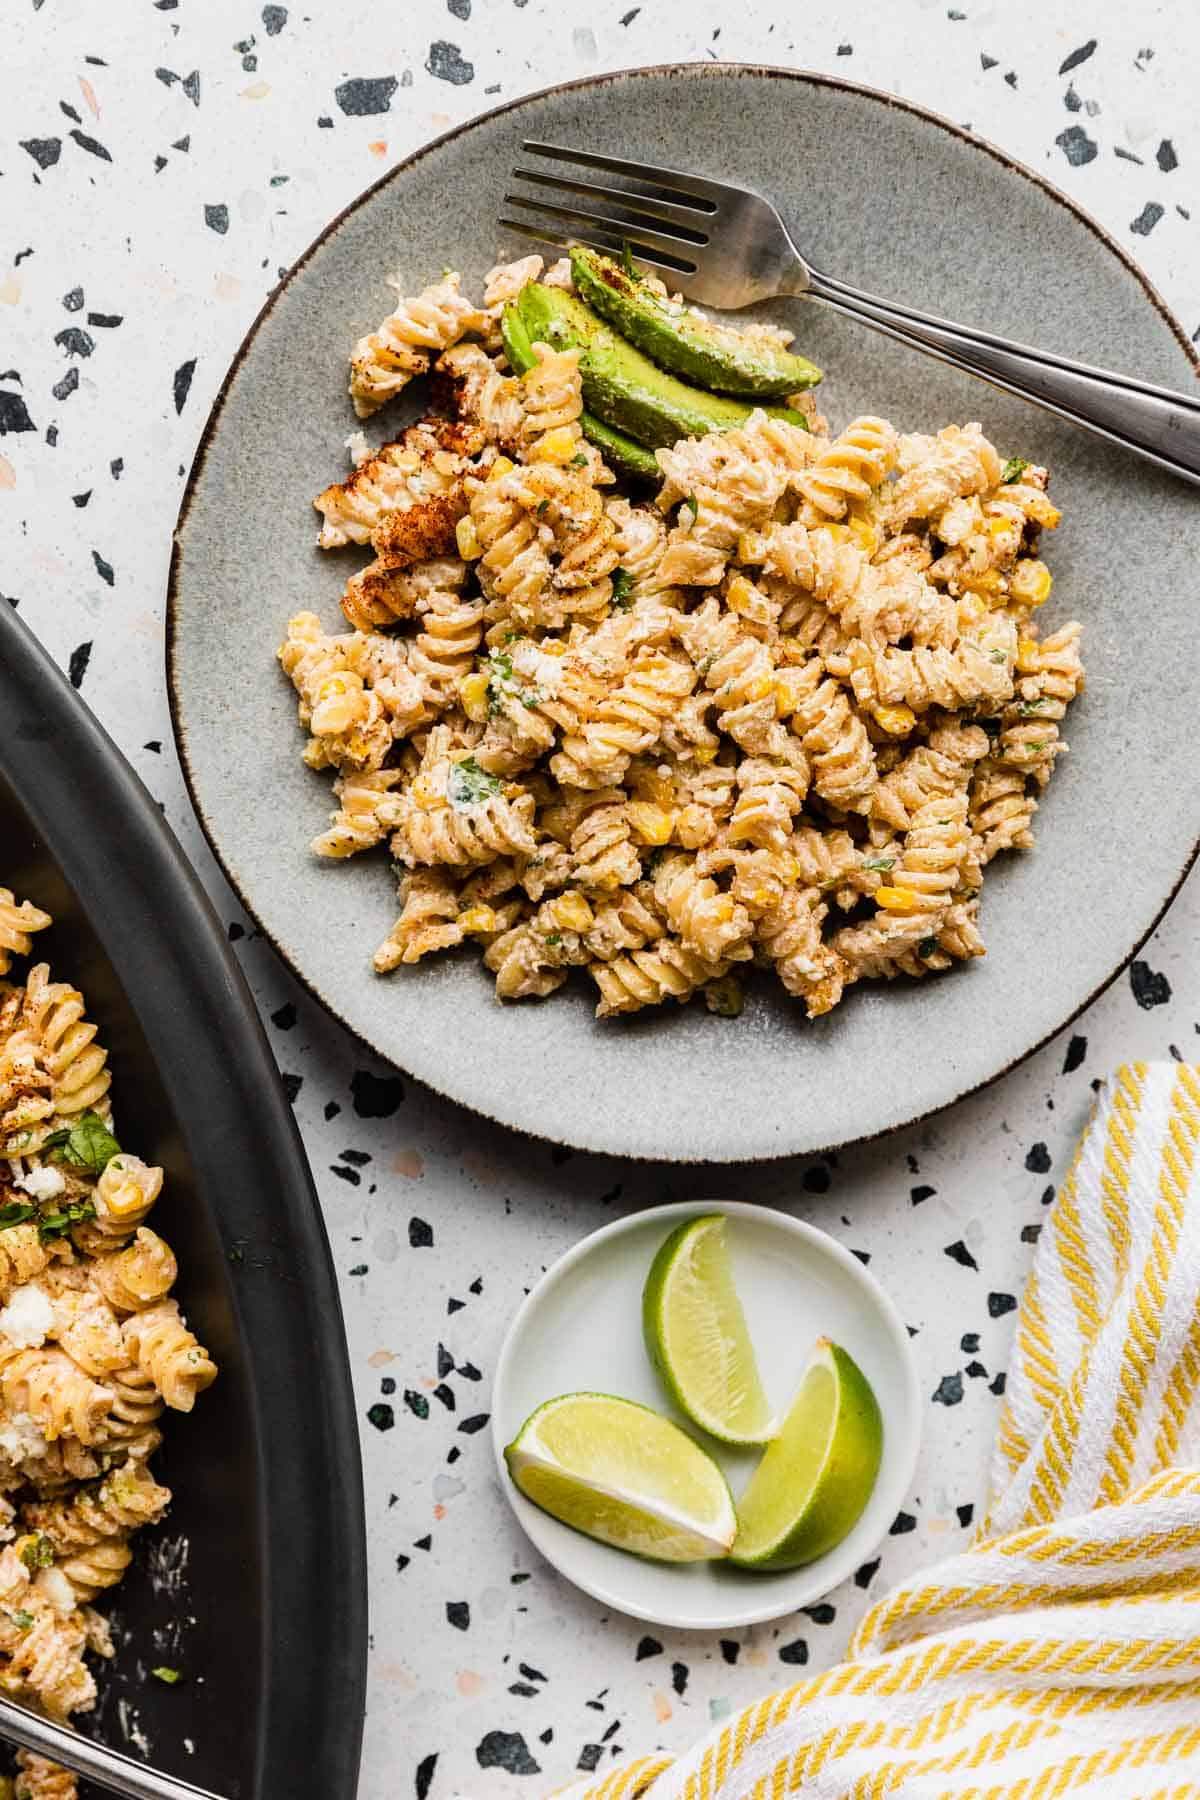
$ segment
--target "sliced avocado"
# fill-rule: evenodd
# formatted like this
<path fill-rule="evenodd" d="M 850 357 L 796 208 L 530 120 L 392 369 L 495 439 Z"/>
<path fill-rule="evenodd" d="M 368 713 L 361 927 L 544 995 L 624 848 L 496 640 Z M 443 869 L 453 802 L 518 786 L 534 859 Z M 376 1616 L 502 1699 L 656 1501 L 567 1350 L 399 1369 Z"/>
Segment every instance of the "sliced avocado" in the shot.
<path fill-rule="evenodd" d="M 754 408 L 751 403 L 702 391 L 658 368 L 647 356 L 616 333 L 576 297 L 564 290 L 531 282 L 518 297 L 517 308 L 530 342 L 543 341 L 556 348 L 579 348 L 584 399 L 589 409 L 607 424 L 653 448 L 743 425 Z M 804 415 L 786 407 L 767 405 L 767 414 L 808 430 Z"/>
<path fill-rule="evenodd" d="M 579 421 L 584 434 L 599 450 L 616 472 L 637 480 L 660 481 L 661 472 L 652 451 L 604 423 L 585 409 Z M 525 373 L 534 363 L 532 343 L 516 305 L 509 304 L 505 307 L 501 320 L 501 335 L 508 361 L 518 375 Z"/>
<path fill-rule="evenodd" d="M 593 251 L 572 248 L 570 258 L 575 286 L 583 300 L 611 326 L 661 366 L 705 388 L 729 394 L 764 398 L 788 396 L 813 386 L 822 379 L 822 370 L 805 358 L 729 326 L 702 317 L 660 296 L 618 263 Z"/>

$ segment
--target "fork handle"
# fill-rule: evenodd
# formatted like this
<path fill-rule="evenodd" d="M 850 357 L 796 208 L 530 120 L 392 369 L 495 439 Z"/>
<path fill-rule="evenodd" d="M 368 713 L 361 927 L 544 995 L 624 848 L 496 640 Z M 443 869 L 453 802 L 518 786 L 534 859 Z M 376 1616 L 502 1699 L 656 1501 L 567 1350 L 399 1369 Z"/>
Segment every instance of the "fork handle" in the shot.
<path fill-rule="evenodd" d="M 860 321 L 896 341 L 922 351 L 1031 402 L 1194 483 L 1200 483 L 1200 402 L 1188 396 L 964 326 L 871 296 L 812 269 L 806 296 Z"/>
<path fill-rule="evenodd" d="M 58 1762 L 109 1791 L 131 1800 L 220 1800 L 215 1794 L 141 1763 L 94 1740 L 77 1735 L 72 1729 L 33 1713 L 4 1695 L 0 1695 L 0 1739 Z"/>

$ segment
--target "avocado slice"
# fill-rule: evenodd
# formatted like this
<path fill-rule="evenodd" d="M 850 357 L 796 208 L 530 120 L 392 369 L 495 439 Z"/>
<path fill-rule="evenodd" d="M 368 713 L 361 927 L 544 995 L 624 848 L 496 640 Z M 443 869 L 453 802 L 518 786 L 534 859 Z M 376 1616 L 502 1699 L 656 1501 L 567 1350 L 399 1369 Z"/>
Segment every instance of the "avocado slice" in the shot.
<path fill-rule="evenodd" d="M 661 472 L 652 451 L 604 423 L 585 409 L 581 415 L 580 424 L 585 436 L 599 449 L 615 472 L 633 479 L 656 482 L 661 480 Z M 524 374 L 534 363 L 531 340 L 515 304 L 505 306 L 501 319 L 501 335 L 508 361 L 518 375 Z"/>
<path fill-rule="evenodd" d="M 569 253 L 577 293 L 600 317 L 659 365 L 707 389 L 740 396 L 783 397 L 810 388 L 822 379 L 822 371 L 807 359 L 670 303 L 611 258 L 577 247 Z"/>
<path fill-rule="evenodd" d="M 521 291 L 516 307 L 530 342 L 543 341 L 556 348 L 579 347 L 584 400 L 591 412 L 607 424 L 652 448 L 744 425 L 754 407 L 752 403 L 705 392 L 660 369 L 638 349 L 613 331 L 578 298 L 562 289 L 531 283 Z M 767 405 L 767 414 L 808 430 L 804 415 L 786 407 Z"/>

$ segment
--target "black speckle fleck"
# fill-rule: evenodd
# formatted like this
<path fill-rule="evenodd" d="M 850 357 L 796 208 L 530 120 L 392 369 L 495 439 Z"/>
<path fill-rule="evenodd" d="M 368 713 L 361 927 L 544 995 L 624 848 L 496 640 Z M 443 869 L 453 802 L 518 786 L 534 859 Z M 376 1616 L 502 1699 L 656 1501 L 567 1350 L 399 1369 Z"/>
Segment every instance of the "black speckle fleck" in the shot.
<path fill-rule="evenodd" d="M 1178 158 L 1171 139 L 1163 139 L 1159 144 L 1156 151 L 1156 161 L 1160 171 L 1167 173 L 1171 172 L 1178 167 Z"/>
<path fill-rule="evenodd" d="M 455 17 L 464 22 L 470 19 L 471 13 L 471 0 L 447 0 L 448 11 Z"/>
<path fill-rule="evenodd" d="M 1133 152 L 1119 145 L 1114 147 L 1114 155 L 1121 159 L 1134 164 L 1139 167 L 1144 166 L 1143 159 L 1138 156 Z"/>
<path fill-rule="evenodd" d="M 628 27 L 639 14 L 642 9 L 640 6 L 631 9 L 620 17 L 620 23 L 622 27 Z"/>
<path fill-rule="evenodd" d="M 960 1347 L 964 1354 L 971 1355 L 977 1353 L 980 1347 L 980 1340 L 979 1333 L 964 1333 L 960 1340 Z"/>
<path fill-rule="evenodd" d="M 403 1083 L 398 1077 L 378 1077 L 365 1070 L 357 1070 L 351 1079 L 351 1090 L 355 1112 L 358 1116 L 368 1118 L 390 1117 L 405 1098 Z"/>
<path fill-rule="evenodd" d="M 86 507 L 91 497 L 92 489 L 85 492 L 72 496 L 72 503 L 79 509 Z"/>
<path fill-rule="evenodd" d="M 361 1176 L 358 1170 L 349 1167 L 335 1164 L 330 1166 L 330 1172 L 348 1184 L 356 1187 L 361 1184 Z"/>
<path fill-rule="evenodd" d="M 101 159 L 111 163 L 113 159 L 105 146 L 95 139 L 76 128 L 70 131 L 69 136 L 80 148 Z"/>
<path fill-rule="evenodd" d="M 726 1639 L 720 1639 L 719 1644 L 723 1659 L 728 1664 L 732 1665 L 737 1663 L 740 1653 L 741 1646 L 736 1640 Z"/>
<path fill-rule="evenodd" d="M 779 1652 L 779 1660 L 785 1664 L 803 1666 L 808 1663 L 808 1647 L 806 1641 L 802 1638 L 798 1638 L 780 1647 Z"/>
<path fill-rule="evenodd" d="M 959 1265 L 972 1270 L 978 1270 L 978 1263 L 962 1240 L 958 1240 L 944 1247 L 944 1254 Z"/>
<path fill-rule="evenodd" d="M 937 1191 L 934 1187 L 926 1185 L 919 1185 L 910 1188 L 910 1200 L 912 1205 L 919 1205 L 929 1198 L 934 1197 Z"/>
<path fill-rule="evenodd" d="M 603 1754 L 603 1744 L 592 1742 L 583 1745 L 576 1765 L 577 1769 L 587 1772 L 594 1772 L 598 1765 Z"/>
<path fill-rule="evenodd" d="M 63 401 L 78 389 L 80 380 L 78 368 L 72 365 L 66 372 L 60 381 L 53 386 L 51 391 L 54 397 Z"/>
<path fill-rule="evenodd" d="M 836 1608 L 828 1602 L 819 1602 L 811 1606 L 799 1609 L 816 1624 L 823 1626 L 832 1624 L 836 1618 Z"/>
<path fill-rule="evenodd" d="M 972 1360 L 967 1364 L 965 1372 L 970 1379 L 987 1379 L 987 1368 L 977 1360 Z"/>
<path fill-rule="evenodd" d="M 1055 142 L 1062 150 L 1071 166 L 1082 166 L 1094 160 L 1098 153 L 1097 145 L 1079 125 L 1071 125 L 1055 137 Z"/>
<path fill-rule="evenodd" d="M 470 1614 L 469 1603 L 465 1601 L 451 1601 L 446 1603 L 445 1610 L 448 1623 L 457 1630 L 466 1631 L 470 1624 Z"/>
<path fill-rule="evenodd" d="M 829 1170 L 821 1165 L 815 1165 L 804 1171 L 802 1178 L 802 1186 L 804 1190 L 811 1193 L 822 1194 L 829 1190 L 831 1183 L 831 1176 Z"/>
<path fill-rule="evenodd" d="M 896 1536 L 908 1534 L 916 1530 L 917 1521 L 915 1517 L 902 1510 L 897 1515 L 890 1528 L 890 1535 Z"/>
<path fill-rule="evenodd" d="M 25 400 L 21 395 L 8 391 L 0 391 L 0 436 L 12 433 L 20 433 L 37 430 L 30 416 Z"/>
<path fill-rule="evenodd" d="M 345 1149 L 341 1154 L 341 1160 L 354 1166 L 363 1167 L 370 1163 L 372 1159 L 369 1153 L 354 1149 Z"/>
<path fill-rule="evenodd" d="M 415 1771 L 415 1788 L 416 1800 L 426 1800 L 438 1760 L 438 1753 L 434 1752 L 427 1755 L 420 1760 Z M 397 1558 L 397 1567 L 406 1566 L 409 1558 Z M 263 13 L 273 11 L 282 11 L 282 8 L 266 8 Z"/>
<path fill-rule="evenodd" d="M 381 1431 L 387 1431 L 392 1429 L 394 1425 L 394 1409 L 390 1404 L 381 1401 L 373 1404 L 367 1411 L 367 1418 L 374 1427 Z"/>
<path fill-rule="evenodd" d="M 431 1550 L 432 1542 L 432 1534 L 428 1534 L 414 1541 L 413 1547 L 421 1550 L 427 1552 Z"/>
<path fill-rule="evenodd" d="M 433 1391 L 436 1398 L 450 1411 L 456 1411 L 456 1400 L 453 1391 L 445 1382 L 440 1382 Z"/>
<path fill-rule="evenodd" d="M 110 587 L 114 586 L 115 578 L 113 568 L 94 548 L 91 553 L 94 565 L 102 580 Z"/>
<path fill-rule="evenodd" d="M 1005 1393 L 1006 1387 L 1006 1375 L 1003 1371 L 997 1373 L 993 1380 L 989 1385 L 989 1390 L 993 1395 L 1001 1396 Z"/>
<path fill-rule="evenodd" d="M 451 1315 L 465 1308 L 465 1303 L 454 1297 L 450 1297 L 447 1302 L 447 1314 Z"/>
<path fill-rule="evenodd" d="M 1167 1003 L 1171 997 L 1171 988 L 1167 977 L 1162 973 L 1153 971 L 1147 962 L 1138 959 L 1130 965 L 1130 983 L 1133 995 L 1139 1007 L 1148 1010 Z"/>
<path fill-rule="evenodd" d="M 272 1023 L 280 1030 L 290 1030 L 295 1026 L 297 1019 L 296 1009 L 293 1003 L 287 1002 L 271 1014 Z"/>
<path fill-rule="evenodd" d="M 861 1589 L 867 1589 L 877 1573 L 880 1566 L 879 1559 L 874 1559 L 863 1564 L 856 1572 L 854 1578 L 855 1584 Z"/>
<path fill-rule="evenodd" d="M 988 55 L 985 53 L 981 53 L 980 60 L 983 71 L 986 72 L 997 66 L 997 59 Z"/>
<path fill-rule="evenodd" d="M 69 661 L 68 674 L 72 686 L 78 691 L 81 686 L 88 667 L 92 651 L 92 640 L 79 644 L 72 652 Z"/>
<path fill-rule="evenodd" d="M 397 1572 L 401 1572 L 409 1566 L 411 1559 L 409 1556 L 403 1553 L 398 1553 L 395 1560 L 395 1565 Z M 436 1761 L 436 1757 L 432 1760 Z"/>
<path fill-rule="evenodd" d="M 547 1678 L 544 1672 L 524 1662 L 520 1662 L 518 1666 L 521 1674 L 528 1680 L 545 1682 Z"/>
<path fill-rule="evenodd" d="M 353 78 L 339 85 L 335 90 L 335 100 L 343 113 L 349 116 L 367 116 L 389 112 L 391 100 L 398 86 L 396 77 L 389 75 L 381 78 Z"/>
<path fill-rule="evenodd" d="M 1076 113 L 1082 110 L 1083 102 L 1072 84 L 1069 84 L 1064 96 L 1064 106 L 1070 113 Z"/>
<path fill-rule="evenodd" d="M 1024 1165 L 1027 1171 L 1035 1173 L 1043 1174 L 1049 1171 L 1052 1165 L 1052 1160 L 1045 1142 L 1037 1141 L 1028 1151 L 1024 1160 Z"/>
<path fill-rule="evenodd" d="M 429 1401 L 423 1394 L 411 1389 L 406 1389 L 403 1394 L 404 1403 L 416 1417 L 422 1420 L 427 1420 L 429 1416 Z"/>
<path fill-rule="evenodd" d="M 428 1222 L 418 1216 L 414 1216 L 409 1220 L 408 1235 L 410 1247 L 415 1248 L 423 1248 L 432 1247 L 434 1240 L 434 1236 L 432 1228 Z"/>
<path fill-rule="evenodd" d="M 123 315 L 113 315 L 90 311 L 87 316 L 89 325 L 99 329 L 114 329 L 120 326 L 123 321 Z"/>
<path fill-rule="evenodd" d="M 689 1670 L 687 1665 L 676 1660 L 671 1666 L 672 1684 L 674 1692 L 678 1695 L 682 1696 L 686 1690 L 689 1677 Z"/>
<path fill-rule="evenodd" d="M 331 117 L 327 115 L 321 115 L 316 121 L 318 128 L 325 129 L 332 129 L 333 125 L 333 121 Z"/>
<path fill-rule="evenodd" d="M 336 1102 L 330 1101 L 325 1104 L 323 1111 L 323 1116 L 327 1123 L 340 1113 L 342 1107 Z"/>
<path fill-rule="evenodd" d="M 438 40 L 431 43 L 428 58 L 424 66 L 430 75 L 455 85 L 466 85 L 472 81 L 475 73 L 473 64 L 463 58 L 457 46 L 444 40 Z"/>
<path fill-rule="evenodd" d="M 972 1524 L 974 1515 L 974 1503 L 965 1503 L 955 1507 L 960 1526 L 965 1529 Z"/>
<path fill-rule="evenodd" d="M 1164 208 L 1156 202 L 1148 202 L 1136 219 L 1131 222 L 1130 229 L 1135 235 L 1148 236 L 1163 216 Z"/>
<path fill-rule="evenodd" d="M 462 1434 L 473 1435 L 479 1432 L 487 1425 L 489 1418 L 487 1412 L 468 1416 L 459 1424 L 458 1429 Z"/>
<path fill-rule="evenodd" d="M 396 1380 L 390 1376 L 386 1376 L 381 1378 L 380 1386 L 381 1392 L 385 1397 L 389 1397 L 395 1393 L 396 1389 Z"/>
<path fill-rule="evenodd" d="M 45 170 L 58 162 L 61 154 L 61 141 L 57 136 L 47 138 L 35 138 L 21 141 L 21 148 L 25 149 L 37 164 L 40 169 Z"/>
<path fill-rule="evenodd" d="M 62 296 L 62 304 L 65 310 L 72 312 L 82 310 L 84 303 L 84 290 L 80 287 L 76 287 Z"/>
<path fill-rule="evenodd" d="M 294 1103 L 298 1097 L 303 1083 L 303 1078 L 300 1074 L 283 1072 L 280 1077 L 286 1096 L 290 1103 Z"/>
<path fill-rule="evenodd" d="M 1097 40 L 1093 38 L 1069 54 L 1060 65 L 1058 72 L 1060 76 L 1071 72 L 1089 59 L 1097 49 Z"/>
<path fill-rule="evenodd" d="M 988 1296 L 988 1311 L 990 1317 L 997 1318 L 1016 1310 L 1017 1304 L 1016 1298 L 1012 1294 L 992 1291 Z"/>
<path fill-rule="evenodd" d="M 183 80 L 182 87 L 183 92 L 192 102 L 198 108 L 200 104 L 200 76 L 198 70 L 194 70 Z"/>
<path fill-rule="evenodd" d="M 963 1397 L 963 1380 L 960 1371 L 942 1377 L 932 1396 L 933 1403 L 949 1406 L 959 1404 Z"/>
<path fill-rule="evenodd" d="M 1048 1206 L 1052 1204 L 1055 1196 L 1055 1190 L 1053 1184 L 1045 1186 L 1040 1198 L 1042 1206 Z M 1093 1082 L 1093 1088 L 1097 1087 L 1097 1083 Z"/>
<path fill-rule="evenodd" d="M 1023 1226 L 1020 1235 L 1021 1242 L 1034 1244 L 1038 1242 L 1042 1228 L 1041 1221 Z"/>
<path fill-rule="evenodd" d="M 509 1685 L 507 1692 L 519 1697 L 535 1697 L 539 1690 L 531 1684 L 523 1682 L 517 1682 Z"/>
<path fill-rule="evenodd" d="M 455 1365 L 454 1360 L 443 1344 L 439 1342 L 437 1348 L 437 1372 L 439 1379 L 443 1379 L 454 1371 Z"/>
<path fill-rule="evenodd" d="M 459 1365 L 458 1373 L 465 1379 L 477 1382 L 482 1379 L 481 1372 L 472 1362 L 468 1361 Z"/>
<path fill-rule="evenodd" d="M 155 69 L 156 78 L 165 86 L 169 87 L 181 79 L 177 73 L 165 67 L 161 66 Z"/>
<path fill-rule="evenodd" d="M 227 233 L 229 224 L 229 215 L 228 206 L 224 203 L 204 204 L 204 215 L 206 226 L 221 236 Z"/>
<path fill-rule="evenodd" d="M 540 1774 L 540 1766 L 530 1754 L 523 1735 L 494 1729 L 486 1734 L 476 1747 L 476 1760 L 481 1768 L 499 1767 L 511 1774 L 522 1775 Z"/>
<path fill-rule="evenodd" d="M 288 15 L 287 9 L 283 6 L 271 4 L 263 7 L 261 15 L 263 25 L 268 36 L 272 37 L 278 35 L 287 23 Z"/>
<path fill-rule="evenodd" d="M 182 363 L 176 370 L 173 379 L 174 404 L 177 415 L 181 414 L 189 393 L 196 365 L 196 357 Z"/>
<path fill-rule="evenodd" d="M 655 1638 L 647 1635 L 642 1637 L 639 1642 L 635 1654 L 635 1661 L 641 1661 L 662 1654 L 663 1646 L 661 1642 Z"/>
<path fill-rule="evenodd" d="M 1015 71 L 1010 70 L 1005 73 L 1004 80 L 1011 88 L 1016 89 L 1018 85 L 1018 78 Z"/>
<path fill-rule="evenodd" d="M 838 45 L 836 53 L 838 57 L 843 57 L 853 55 L 853 46 L 848 43 Z"/>
<path fill-rule="evenodd" d="M 143 748 L 148 751 L 157 754 L 161 754 L 162 745 L 160 740 L 149 740 L 144 743 Z M 229 928 L 229 935 L 232 940 L 243 935 L 243 928 L 239 925 L 231 924 Z"/>
<path fill-rule="evenodd" d="M 1088 1042 L 1085 1036 L 1074 1034 L 1070 1040 L 1066 1051 L 1062 1073 L 1071 1073 L 1081 1065 L 1086 1055 Z"/>
<path fill-rule="evenodd" d="M 477 1297 L 481 1295 L 483 1291 L 483 1280 L 481 1276 L 476 1276 L 469 1285 L 469 1292 Z"/>

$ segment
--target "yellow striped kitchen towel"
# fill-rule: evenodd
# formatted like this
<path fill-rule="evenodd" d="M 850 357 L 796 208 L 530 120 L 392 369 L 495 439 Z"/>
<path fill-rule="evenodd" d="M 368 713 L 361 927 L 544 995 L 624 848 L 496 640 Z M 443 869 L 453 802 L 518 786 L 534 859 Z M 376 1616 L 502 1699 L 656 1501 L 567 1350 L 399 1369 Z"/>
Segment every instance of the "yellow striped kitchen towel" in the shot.
<path fill-rule="evenodd" d="M 752 1800 L 1046 1800 L 1066 1795 L 1098 1800 L 1200 1800 L 1200 1083 L 1200 1068 L 1130 1063 L 1108 1083 L 1043 1230 L 1021 1309 L 992 1471 L 988 1514 L 973 1547 L 907 1582 L 871 1609 L 841 1665 L 770 1695 L 725 1722 L 679 1759 L 646 1755 L 569 1789 L 576 1800 Z"/>

